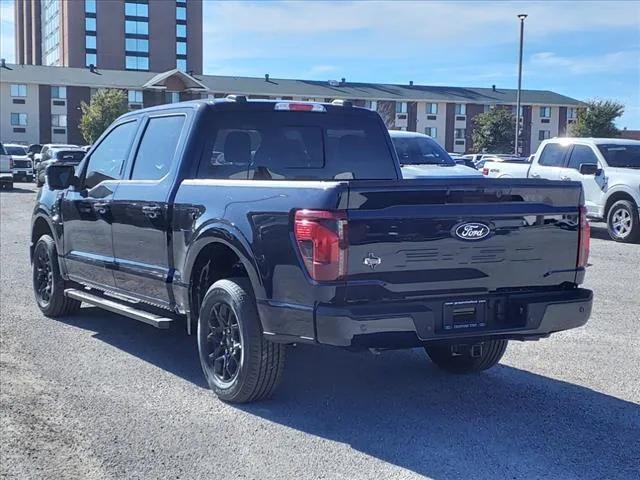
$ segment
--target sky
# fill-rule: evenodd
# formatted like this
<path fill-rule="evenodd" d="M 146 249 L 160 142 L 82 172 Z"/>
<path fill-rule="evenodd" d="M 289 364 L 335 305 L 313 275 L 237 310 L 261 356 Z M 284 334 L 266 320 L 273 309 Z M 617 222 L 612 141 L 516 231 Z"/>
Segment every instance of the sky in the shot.
<path fill-rule="evenodd" d="M 523 73 L 523 88 L 550 90 L 579 99 L 615 99 L 625 104 L 625 114 L 618 122 L 619 128 L 640 129 L 640 1 L 562 2 L 530 2 L 346 1 L 342 2 L 304 1 L 283 2 L 279 1 L 244 2 L 204 0 L 204 74 L 262 76 L 268 72 L 272 78 L 296 78 L 322 80 L 345 78 L 352 81 L 370 82 L 433 85 L 516 88 L 519 28 L 518 13 L 526 13 Z M 13 0 L 0 0 L 0 53 L 9 62 L 14 61 Z"/>

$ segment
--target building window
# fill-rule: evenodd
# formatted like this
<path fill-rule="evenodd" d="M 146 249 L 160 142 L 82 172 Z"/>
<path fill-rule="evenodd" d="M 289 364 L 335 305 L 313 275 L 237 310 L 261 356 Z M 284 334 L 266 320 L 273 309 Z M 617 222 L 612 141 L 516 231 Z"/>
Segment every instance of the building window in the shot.
<path fill-rule="evenodd" d="M 176 44 L 176 54 L 181 55 L 186 55 L 187 53 L 187 46 L 186 42 L 180 41 L 179 40 Z"/>
<path fill-rule="evenodd" d="M 396 113 L 407 113 L 407 102 L 396 102 Z"/>
<path fill-rule="evenodd" d="M 41 14 L 41 21 L 40 25 L 42 58 L 43 65 L 59 65 L 60 57 L 60 2 L 57 0 L 40 0 Z"/>
<path fill-rule="evenodd" d="M 438 112 L 438 104 L 436 103 L 427 103 L 426 106 L 426 113 L 429 114 L 436 115 Z"/>
<path fill-rule="evenodd" d="M 131 104 L 139 104 L 143 103 L 143 92 L 140 90 L 129 90 L 128 93 L 128 103 Z"/>
<path fill-rule="evenodd" d="M 91 13 L 95 14 L 96 12 L 96 0 L 85 0 L 85 13 Z"/>
<path fill-rule="evenodd" d="M 140 17 L 148 18 L 148 5 L 145 3 L 135 3 L 125 2 L 125 16 Z"/>
<path fill-rule="evenodd" d="M 455 107 L 455 114 L 458 115 L 466 115 L 466 104 L 456 104 Z"/>
<path fill-rule="evenodd" d="M 25 113 L 11 113 L 11 117 L 10 121 L 12 126 L 26 126 L 27 124 L 27 114 Z"/>
<path fill-rule="evenodd" d="M 125 58 L 125 65 L 126 69 L 131 70 L 145 70 L 145 71 L 149 69 L 149 58 L 145 57 L 131 56 L 127 55 Z"/>
<path fill-rule="evenodd" d="M 97 48 L 96 41 L 96 36 L 94 35 L 86 35 L 85 38 L 85 48 L 88 50 L 94 50 Z"/>
<path fill-rule="evenodd" d="M 378 103 L 378 102 L 374 100 L 372 101 L 367 101 L 365 104 L 366 108 L 373 111 L 377 111 Z"/>
<path fill-rule="evenodd" d="M 466 129 L 464 128 L 456 128 L 454 131 L 455 139 L 462 140 L 464 140 L 466 137 Z"/>
<path fill-rule="evenodd" d="M 181 24 L 177 24 L 176 27 L 176 37 L 181 38 L 186 38 L 187 36 L 186 29 L 186 25 Z"/>
<path fill-rule="evenodd" d="M 551 107 L 546 106 L 542 106 L 541 108 L 540 106 L 540 118 L 550 118 L 551 116 Z"/>
<path fill-rule="evenodd" d="M 182 6 L 177 6 L 176 9 L 176 19 L 185 21 L 187 20 L 186 15 L 186 7 Z"/>
<path fill-rule="evenodd" d="M 85 17 L 85 31 L 88 32 L 96 32 L 97 28 L 96 18 L 91 17 L 87 17 L 86 19 Z"/>
<path fill-rule="evenodd" d="M 426 127 L 425 130 L 425 134 L 429 136 L 434 138 L 437 137 L 437 128 L 435 127 Z"/>
<path fill-rule="evenodd" d="M 149 53 L 149 39 L 127 38 L 125 40 L 125 50 L 128 52 L 136 52 Z"/>
<path fill-rule="evenodd" d="M 51 117 L 51 123 L 53 127 L 66 127 L 67 125 L 67 116 L 62 114 L 52 114 Z"/>
<path fill-rule="evenodd" d="M 176 68 L 181 71 L 186 72 L 187 70 L 187 60 L 185 59 L 177 59 L 176 62 Z"/>
<path fill-rule="evenodd" d="M 97 55 L 94 53 L 87 53 L 85 56 L 85 65 L 88 66 L 92 65 L 97 66 Z"/>
<path fill-rule="evenodd" d="M 577 108 L 571 107 L 567 109 L 567 117 L 569 120 L 573 120 L 577 118 Z"/>
<path fill-rule="evenodd" d="M 142 35 L 148 35 L 148 22 L 144 21 L 140 21 L 126 20 L 125 23 L 125 34 Z"/>
<path fill-rule="evenodd" d="M 549 130 L 539 130 L 539 134 L 538 138 L 540 141 L 545 140 L 551 138 L 551 131 Z"/>
<path fill-rule="evenodd" d="M 67 97 L 66 87 L 64 86 L 52 86 L 51 89 L 51 94 L 52 98 L 57 99 L 66 99 Z"/>
<path fill-rule="evenodd" d="M 24 84 L 12 84 L 10 88 L 10 91 L 11 97 L 26 97 L 27 95 L 27 86 Z"/>
<path fill-rule="evenodd" d="M 169 91 L 170 92 L 165 92 L 165 97 L 166 103 L 178 103 L 180 100 L 179 96 L 179 92 L 175 92 Z"/>

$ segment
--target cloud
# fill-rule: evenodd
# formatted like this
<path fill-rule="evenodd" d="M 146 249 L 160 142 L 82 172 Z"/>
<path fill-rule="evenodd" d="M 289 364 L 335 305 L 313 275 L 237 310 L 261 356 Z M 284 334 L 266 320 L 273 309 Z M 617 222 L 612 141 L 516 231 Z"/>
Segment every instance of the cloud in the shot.
<path fill-rule="evenodd" d="M 541 52 L 533 54 L 530 60 L 531 66 L 535 69 L 561 69 L 572 74 L 582 75 L 628 71 L 634 71 L 640 75 L 640 50 L 627 50 L 598 55 L 588 56 L 560 56 L 553 52 Z"/>

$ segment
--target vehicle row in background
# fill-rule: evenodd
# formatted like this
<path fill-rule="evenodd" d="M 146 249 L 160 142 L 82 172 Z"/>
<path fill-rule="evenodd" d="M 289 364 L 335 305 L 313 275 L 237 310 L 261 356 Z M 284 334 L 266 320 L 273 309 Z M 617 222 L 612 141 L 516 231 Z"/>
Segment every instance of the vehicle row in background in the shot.
<path fill-rule="evenodd" d="M 553 138 L 542 143 L 530 163 L 506 161 L 491 161 L 484 164 L 482 172 L 485 176 L 495 178 L 536 178 L 565 181 L 578 181 L 582 183 L 587 214 L 590 219 L 606 221 L 609 234 L 613 240 L 624 242 L 640 242 L 640 141 L 625 139 L 597 138 Z"/>

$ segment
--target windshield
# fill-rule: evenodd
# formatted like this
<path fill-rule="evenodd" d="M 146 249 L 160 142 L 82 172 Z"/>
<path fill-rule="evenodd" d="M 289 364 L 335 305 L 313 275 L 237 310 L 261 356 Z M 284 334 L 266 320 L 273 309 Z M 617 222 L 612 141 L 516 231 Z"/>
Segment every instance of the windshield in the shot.
<path fill-rule="evenodd" d="M 5 146 L 8 155 L 22 156 L 26 155 L 26 151 L 23 147 L 15 146 Z"/>
<path fill-rule="evenodd" d="M 640 169 L 640 144 L 600 144 L 598 148 L 606 160 L 608 165 L 612 167 Z"/>
<path fill-rule="evenodd" d="M 400 165 L 430 165 L 455 166 L 455 162 L 439 144 L 431 138 L 423 137 L 391 137 L 398 155 Z"/>

